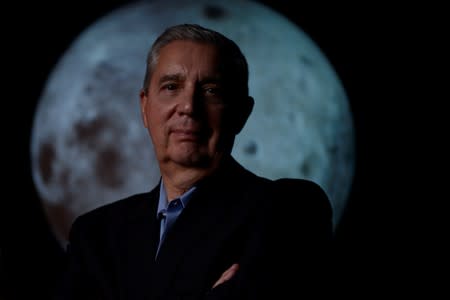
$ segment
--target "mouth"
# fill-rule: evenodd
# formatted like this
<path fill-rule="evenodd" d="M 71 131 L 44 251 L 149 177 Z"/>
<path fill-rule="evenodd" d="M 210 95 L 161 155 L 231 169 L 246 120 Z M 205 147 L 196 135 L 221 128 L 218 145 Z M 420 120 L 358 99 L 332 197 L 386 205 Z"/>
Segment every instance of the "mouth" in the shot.
<path fill-rule="evenodd" d="M 181 128 L 179 129 L 174 129 L 171 131 L 171 135 L 177 140 L 181 142 L 196 142 L 200 141 L 201 137 L 201 133 L 200 130 Z"/>

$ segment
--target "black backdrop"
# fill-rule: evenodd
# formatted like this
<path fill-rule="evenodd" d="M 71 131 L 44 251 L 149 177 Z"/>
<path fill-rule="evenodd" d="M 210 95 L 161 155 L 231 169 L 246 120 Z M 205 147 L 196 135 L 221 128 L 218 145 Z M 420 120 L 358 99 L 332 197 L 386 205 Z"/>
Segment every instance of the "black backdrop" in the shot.
<path fill-rule="evenodd" d="M 397 59 L 402 52 L 397 46 L 402 37 L 401 32 L 403 21 L 392 7 L 361 7 L 324 4 L 308 5 L 297 4 L 296 9 L 287 1 L 262 1 L 298 25 L 313 39 L 326 55 L 341 79 L 349 97 L 356 129 L 356 175 L 348 207 L 336 236 L 336 258 L 342 270 L 341 287 L 352 291 L 359 285 L 382 288 L 396 285 L 395 278 L 407 264 L 403 258 L 404 221 L 397 209 L 402 198 L 396 190 L 398 176 L 397 169 L 407 164 L 401 158 L 403 153 L 396 145 L 404 127 L 398 120 L 398 109 L 404 105 L 390 92 L 395 89 L 392 79 L 397 73 Z M 7 53 L 4 57 L 4 86 L 9 92 L 4 94 L 2 129 L 2 148 L 5 158 L 3 171 L 7 178 L 1 210 L 2 225 L 1 274 L 2 278 L 0 298 L 13 299 L 29 294 L 46 297 L 60 268 L 61 250 L 51 233 L 31 179 L 29 155 L 29 143 L 32 120 L 37 101 L 47 78 L 54 65 L 76 36 L 100 17 L 127 2 L 118 0 L 107 1 L 93 0 L 86 3 L 68 3 L 61 1 L 52 5 L 28 4 L 11 9 L 12 21 L 3 27 L 6 31 L 4 49 Z M 379 271 L 384 272 L 382 278 L 373 275 Z"/>

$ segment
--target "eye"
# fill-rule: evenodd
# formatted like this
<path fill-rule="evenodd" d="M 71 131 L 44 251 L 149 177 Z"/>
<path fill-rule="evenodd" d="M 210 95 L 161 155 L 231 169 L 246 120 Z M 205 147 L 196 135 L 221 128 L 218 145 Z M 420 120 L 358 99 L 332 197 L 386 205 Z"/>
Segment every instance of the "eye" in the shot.
<path fill-rule="evenodd" d="M 210 88 L 205 88 L 204 91 L 206 95 L 210 95 L 214 96 L 219 94 L 219 92 L 220 92 L 218 88 L 208 87 Z"/>
<path fill-rule="evenodd" d="M 218 97 L 222 98 L 223 94 L 223 89 L 221 85 L 219 84 L 205 84 L 202 88 L 204 96 L 207 97 Z"/>
<path fill-rule="evenodd" d="M 169 83 L 164 85 L 163 84 L 162 89 L 170 91 L 176 90 L 177 89 L 177 85 L 173 83 Z"/>
<path fill-rule="evenodd" d="M 223 93 L 222 89 L 220 87 L 216 86 L 209 86 L 203 88 L 203 96 L 206 101 L 210 103 L 220 103 L 222 104 L 224 100 Z"/>

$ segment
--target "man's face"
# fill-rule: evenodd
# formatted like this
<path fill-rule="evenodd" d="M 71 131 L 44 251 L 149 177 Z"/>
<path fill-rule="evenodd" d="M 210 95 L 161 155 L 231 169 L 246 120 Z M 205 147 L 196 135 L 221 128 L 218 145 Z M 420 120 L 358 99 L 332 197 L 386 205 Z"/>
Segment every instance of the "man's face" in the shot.
<path fill-rule="evenodd" d="M 158 160 L 162 164 L 172 163 L 186 167 L 207 167 L 219 161 L 223 153 L 231 151 L 234 134 L 229 126 L 230 116 L 226 96 L 224 75 L 221 70 L 218 52 L 214 46 L 187 41 L 175 41 L 161 48 L 157 65 L 153 72 L 148 90 L 141 92 L 141 107 L 144 124 L 151 136 Z"/>

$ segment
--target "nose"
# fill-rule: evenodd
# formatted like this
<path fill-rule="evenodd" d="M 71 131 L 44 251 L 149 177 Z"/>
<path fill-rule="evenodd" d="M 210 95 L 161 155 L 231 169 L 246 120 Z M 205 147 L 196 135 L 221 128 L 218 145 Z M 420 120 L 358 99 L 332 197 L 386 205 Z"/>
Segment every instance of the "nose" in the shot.
<path fill-rule="evenodd" d="M 194 115 L 195 112 L 197 108 L 196 107 L 198 104 L 198 97 L 197 93 L 196 88 L 188 88 L 190 89 L 185 89 L 185 91 L 181 97 L 180 96 L 180 101 L 178 105 L 178 113 L 182 115 Z"/>
<path fill-rule="evenodd" d="M 186 114 L 190 115 L 193 114 L 194 108 L 193 98 L 191 98 L 185 97 L 189 99 L 183 99 L 183 101 L 179 104 L 178 108 L 178 112 L 181 114 Z"/>

